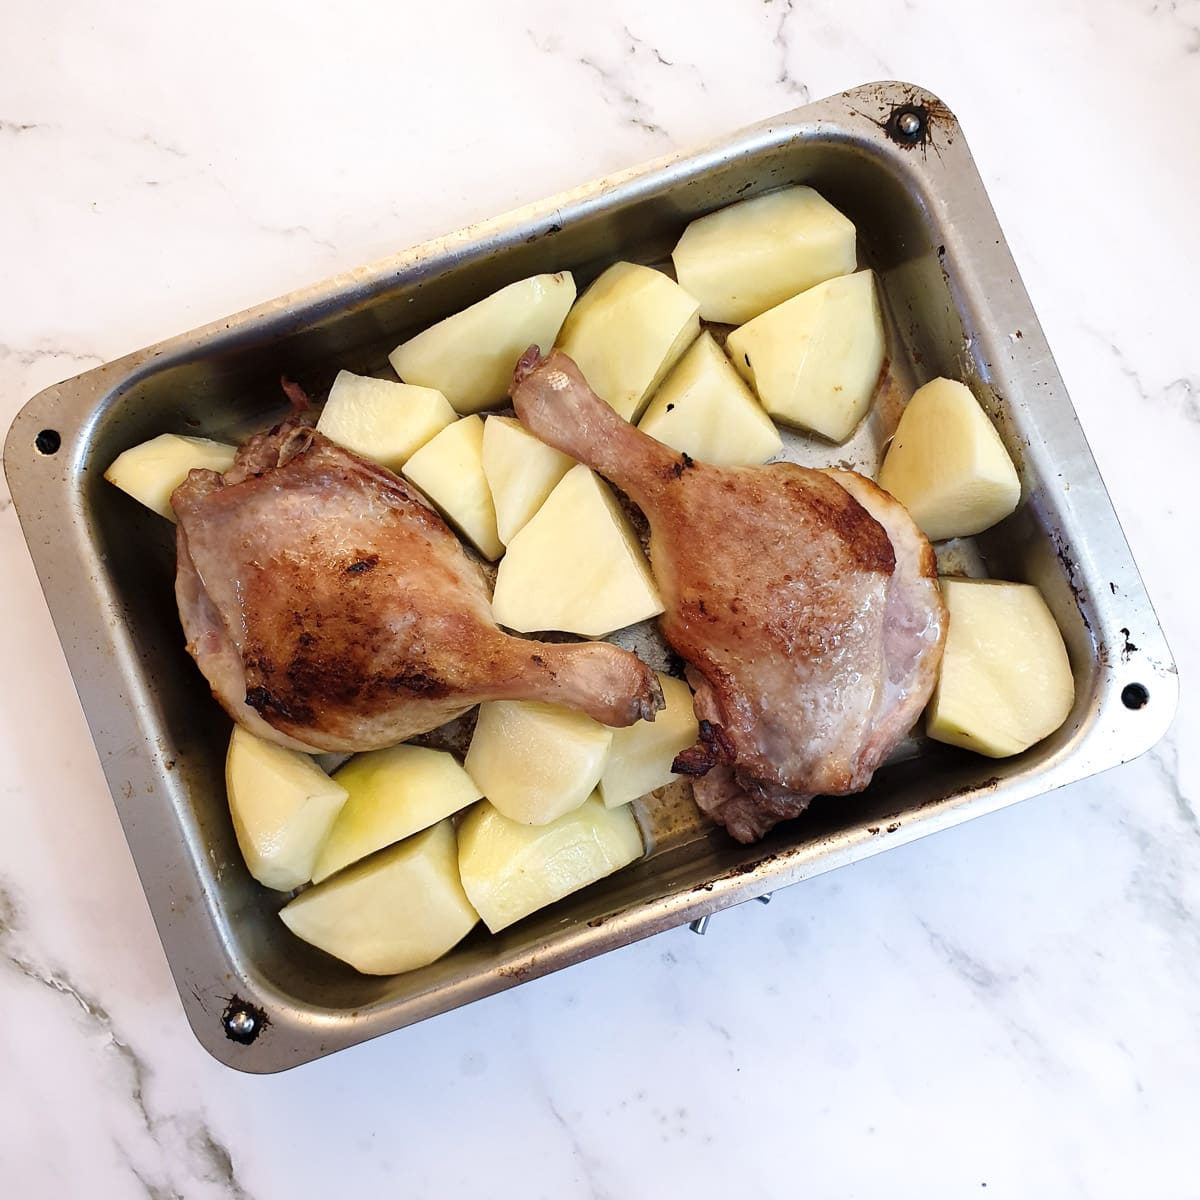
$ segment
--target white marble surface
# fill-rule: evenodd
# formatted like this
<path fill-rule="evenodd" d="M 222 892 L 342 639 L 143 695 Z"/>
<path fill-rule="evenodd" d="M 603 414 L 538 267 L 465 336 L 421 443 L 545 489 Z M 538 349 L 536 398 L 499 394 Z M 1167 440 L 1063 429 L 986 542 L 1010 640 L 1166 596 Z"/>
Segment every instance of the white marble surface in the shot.
<path fill-rule="evenodd" d="M 908 78 L 941 93 L 960 118 L 1180 663 L 1185 693 L 1173 737 L 1141 762 L 718 917 L 704 940 L 682 929 L 281 1077 L 245 1078 L 210 1061 L 188 1032 L 5 490 L 0 493 L 0 764 L 0 1195 L 15 1197 L 284 1197 L 322 1195 L 621 1197 L 695 1195 L 1162 1197 L 1200 1196 L 1191 1138 L 1200 1101 L 1200 781 L 1195 480 L 1200 447 L 1200 370 L 1196 310 L 1200 2 L 1026 0 L 983 6 L 941 0 L 550 3 L 316 6 L 221 0 L 202 5 L 10 0 L 0 51 L 0 426 L 40 387 L 126 351 L 478 218 L 872 78 Z"/>

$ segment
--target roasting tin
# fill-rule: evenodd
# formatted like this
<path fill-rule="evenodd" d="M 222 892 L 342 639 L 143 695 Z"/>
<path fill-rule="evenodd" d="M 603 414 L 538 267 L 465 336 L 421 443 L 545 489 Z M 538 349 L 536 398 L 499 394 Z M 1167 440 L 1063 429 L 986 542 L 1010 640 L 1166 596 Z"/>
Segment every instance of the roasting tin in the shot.
<path fill-rule="evenodd" d="M 20 412 L 6 441 L 5 466 L 11 491 L 188 1018 L 202 1044 L 223 1063 L 252 1072 L 279 1071 L 1129 760 L 1149 748 L 1166 730 L 1177 700 L 1175 667 L 1072 408 L 955 118 L 939 100 L 911 84 L 869 85 L 774 118 L 697 152 L 673 155 L 454 234 L 104 365 L 41 393 Z M 236 439 L 282 415 L 281 371 L 323 396 L 338 368 L 387 375 L 386 353 L 411 334 L 517 278 L 571 268 L 581 287 L 615 258 L 662 263 L 688 220 L 741 198 L 796 181 L 812 184 L 856 222 L 863 261 L 875 269 L 888 313 L 891 367 L 871 417 L 845 447 L 789 434 L 787 456 L 816 466 L 838 461 L 872 473 L 911 387 L 937 375 L 965 378 L 995 421 L 1022 474 L 1024 499 L 1016 514 L 973 542 L 943 550 L 943 569 L 1029 581 L 1042 589 L 1064 633 L 1076 679 L 1076 706 L 1061 731 L 1016 759 L 990 760 L 914 737 L 858 797 L 823 800 L 752 847 L 741 846 L 699 820 L 682 783 L 639 809 L 651 857 L 492 938 L 481 927 L 443 961 L 403 976 L 368 979 L 293 938 L 275 916 L 285 897 L 257 886 L 241 863 L 224 798 L 223 761 L 230 726 L 185 651 L 173 598 L 173 528 L 101 479 L 121 450 L 164 431 Z M 663 652 L 652 631 L 636 628 L 626 640 L 659 662 Z"/>

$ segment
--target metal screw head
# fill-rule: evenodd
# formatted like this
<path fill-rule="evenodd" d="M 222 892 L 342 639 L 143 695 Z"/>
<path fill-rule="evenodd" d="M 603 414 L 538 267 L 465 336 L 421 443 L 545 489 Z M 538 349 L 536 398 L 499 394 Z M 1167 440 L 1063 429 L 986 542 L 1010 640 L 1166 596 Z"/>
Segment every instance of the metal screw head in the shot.
<path fill-rule="evenodd" d="M 903 147 L 912 147 L 927 141 L 930 132 L 929 111 L 922 105 L 914 102 L 894 108 L 883 127 L 890 138 Z"/>
<path fill-rule="evenodd" d="M 238 995 L 226 997 L 227 1002 L 220 1019 L 223 1031 L 228 1039 L 243 1045 L 251 1045 L 271 1023 L 268 1014 L 261 1008 L 245 1000 Z"/>
<path fill-rule="evenodd" d="M 224 1025 L 227 1036 L 233 1040 L 244 1043 L 252 1042 L 259 1031 L 259 1022 L 256 1016 L 245 1008 L 237 1008 L 227 1013 L 224 1018 Z"/>

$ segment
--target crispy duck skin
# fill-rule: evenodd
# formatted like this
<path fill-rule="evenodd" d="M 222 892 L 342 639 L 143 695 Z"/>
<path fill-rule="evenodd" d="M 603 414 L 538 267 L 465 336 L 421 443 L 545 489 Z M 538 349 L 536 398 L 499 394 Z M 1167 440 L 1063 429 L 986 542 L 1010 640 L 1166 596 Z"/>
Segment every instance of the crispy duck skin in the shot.
<path fill-rule="evenodd" d="M 625 726 L 656 713 L 662 698 L 654 673 L 634 655 L 605 643 L 549 644 L 507 635 L 494 624 L 483 571 L 416 489 L 388 471 L 332 443 L 297 415 L 270 432 L 248 440 L 228 473 L 194 470 L 171 498 L 178 519 L 176 594 L 189 649 L 228 713 L 254 733 L 291 748 L 312 751 L 359 751 L 387 746 L 433 729 L 484 700 L 506 698 L 554 702 L 579 710 L 610 726 Z"/>
<path fill-rule="evenodd" d="M 701 734 L 699 742 L 676 759 L 675 770 L 694 776 L 698 804 L 740 841 L 755 841 L 777 822 L 800 813 L 815 795 L 859 792 L 920 714 L 935 684 L 947 624 L 932 549 L 900 505 L 868 479 L 851 472 L 810 470 L 788 463 L 725 469 L 692 460 L 639 431 L 594 394 L 571 359 L 556 350 L 542 357 L 533 346 L 516 367 L 512 392 L 516 412 L 526 427 L 543 441 L 587 464 L 624 491 L 644 511 L 651 528 L 650 557 L 666 610 L 660 621 L 664 637 L 686 662 Z"/>

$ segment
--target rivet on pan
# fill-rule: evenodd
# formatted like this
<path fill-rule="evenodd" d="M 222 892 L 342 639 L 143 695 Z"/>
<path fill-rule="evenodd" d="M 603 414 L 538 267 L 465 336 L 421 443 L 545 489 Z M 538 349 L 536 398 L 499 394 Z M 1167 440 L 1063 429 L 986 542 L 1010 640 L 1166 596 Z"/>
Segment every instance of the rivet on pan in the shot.
<path fill-rule="evenodd" d="M 774 893 L 768 892 L 756 897 L 759 902 L 765 905 L 770 903 Z"/>
<path fill-rule="evenodd" d="M 251 1043 L 258 1035 L 260 1024 L 258 1017 L 246 1008 L 233 1008 L 225 1013 L 223 1017 L 224 1028 L 227 1036 L 232 1040 L 245 1044 Z"/>
<path fill-rule="evenodd" d="M 921 121 L 915 112 L 906 112 L 901 114 L 897 121 L 897 126 L 900 132 L 908 137 L 915 137 L 921 128 Z"/>
<path fill-rule="evenodd" d="M 710 915 L 706 915 L 691 922 L 689 927 L 693 933 L 700 935 L 705 935 L 710 919 Z"/>

